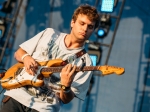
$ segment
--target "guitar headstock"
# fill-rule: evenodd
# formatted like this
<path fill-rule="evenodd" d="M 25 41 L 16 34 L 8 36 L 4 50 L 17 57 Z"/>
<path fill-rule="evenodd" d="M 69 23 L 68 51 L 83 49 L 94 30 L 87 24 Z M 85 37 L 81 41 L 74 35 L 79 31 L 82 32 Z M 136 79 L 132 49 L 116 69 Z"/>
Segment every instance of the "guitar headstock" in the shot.
<path fill-rule="evenodd" d="M 106 75 L 113 74 L 122 75 L 125 71 L 125 69 L 121 67 L 113 66 L 107 65 L 103 65 L 105 66 L 99 66 L 98 68 L 102 73 L 102 75 Z"/>

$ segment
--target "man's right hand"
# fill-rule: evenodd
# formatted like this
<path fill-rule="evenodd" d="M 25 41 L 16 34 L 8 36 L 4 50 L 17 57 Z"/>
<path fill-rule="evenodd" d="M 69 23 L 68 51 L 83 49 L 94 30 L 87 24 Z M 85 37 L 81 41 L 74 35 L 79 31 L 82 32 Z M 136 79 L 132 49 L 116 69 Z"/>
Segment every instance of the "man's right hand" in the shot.
<path fill-rule="evenodd" d="M 26 51 L 21 48 L 20 48 L 15 52 L 14 56 L 17 61 L 25 63 L 24 64 L 25 68 L 28 73 L 32 75 L 36 74 L 37 69 L 39 64 L 29 55 L 25 55 L 28 54 Z"/>
<path fill-rule="evenodd" d="M 26 70 L 26 72 L 27 72 L 32 75 L 35 75 L 37 72 L 38 66 L 39 64 L 29 55 L 27 55 L 23 60 L 24 66 Z"/>

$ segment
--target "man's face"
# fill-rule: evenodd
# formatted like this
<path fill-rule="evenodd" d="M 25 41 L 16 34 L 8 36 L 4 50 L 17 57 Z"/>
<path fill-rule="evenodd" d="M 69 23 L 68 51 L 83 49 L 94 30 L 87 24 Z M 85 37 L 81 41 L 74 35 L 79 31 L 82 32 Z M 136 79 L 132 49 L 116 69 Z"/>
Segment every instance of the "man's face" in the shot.
<path fill-rule="evenodd" d="M 93 32 L 94 30 L 95 22 L 89 20 L 87 16 L 82 14 L 79 14 L 76 21 L 73 21 L 72 19 L 71 24 L 72 29 L 71 33 L 72 33 L 74 37 L 78 39 L 78 41 L 83 41 L 83 42 L 88 39 L 89 39 L 89 38 Z"/>

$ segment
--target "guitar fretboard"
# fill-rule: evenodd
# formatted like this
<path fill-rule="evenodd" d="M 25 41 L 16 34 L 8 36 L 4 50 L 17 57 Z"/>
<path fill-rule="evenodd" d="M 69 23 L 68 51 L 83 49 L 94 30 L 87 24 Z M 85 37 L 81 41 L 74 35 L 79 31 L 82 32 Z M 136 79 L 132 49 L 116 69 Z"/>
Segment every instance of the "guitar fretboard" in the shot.
<path fill-rule="evenodd" d="M 76 70 L 77 72 L 82 71 L 90 71 L 99 70 L 97 69 L 101 66 L 84 66 L 86 67 L 81 68 L 83 67 L 77 67 Z M 46 67 L 48 68 L 44 68 L 43 67 L 42 72 L 51 72 L 55 73 L 58 72 L 62 72 L 60 71 L 64 68 L 62 67 Z"/>

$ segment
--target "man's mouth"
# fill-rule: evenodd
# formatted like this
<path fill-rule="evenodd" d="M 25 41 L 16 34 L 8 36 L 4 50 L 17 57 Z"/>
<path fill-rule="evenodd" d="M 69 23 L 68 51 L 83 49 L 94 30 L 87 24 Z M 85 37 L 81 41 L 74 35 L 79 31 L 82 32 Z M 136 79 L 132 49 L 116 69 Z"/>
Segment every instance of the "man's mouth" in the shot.
<path fill-rule="evenodd" d="M 87 35 L 85 33 L 81 33 L 81 35 L 85 37 Z"/>

